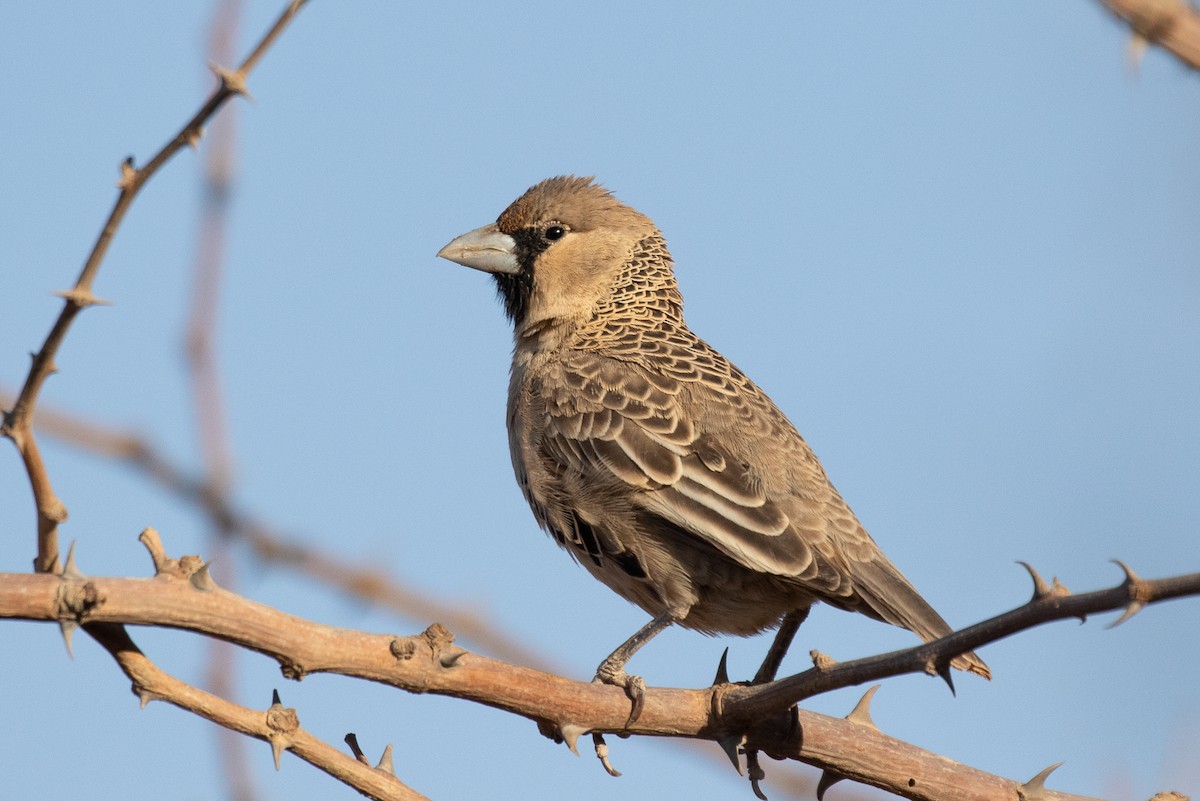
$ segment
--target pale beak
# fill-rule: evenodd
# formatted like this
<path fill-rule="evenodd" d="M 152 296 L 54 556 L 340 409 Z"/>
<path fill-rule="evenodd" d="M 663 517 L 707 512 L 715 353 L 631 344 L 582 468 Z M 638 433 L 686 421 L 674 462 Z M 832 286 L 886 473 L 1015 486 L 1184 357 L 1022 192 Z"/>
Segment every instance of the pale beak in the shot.
<path fill-rule="evenodd" d="M 455 238 L 438 252 L 437 256 L 465 266 L 489 273 L 516 274 L 522 271 L 514 253 L 516 244 L 512 237 L 500 232 L 494 223 L 468 232 Z"/>

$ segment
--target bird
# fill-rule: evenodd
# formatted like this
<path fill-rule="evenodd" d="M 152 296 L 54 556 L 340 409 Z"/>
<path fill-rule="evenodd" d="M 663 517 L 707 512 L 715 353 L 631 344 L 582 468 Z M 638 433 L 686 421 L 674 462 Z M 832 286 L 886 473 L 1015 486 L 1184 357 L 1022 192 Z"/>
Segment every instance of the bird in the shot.
<path fill-rule="evenodd" d="M 651 219 L 620 200 L 592 178 L 563 175 L 536 183 L 508 206 L 493 223 L 457 236 L 437 256 L 491 274 L 515 334 L 506 416 L 514 476 L 538 523 L 594 577 L 652 617 L 598 666 L 595 680 L 622 687 L 633 702 L 632 722 L 644 701 L 645 680 L 624 671 L 627 662 L 639 648 L 671 624 L 705 633 L 750 636 L 776 627 L 776 637 L 753 682 L 772 681 L 800 624 L 817 601 L 911 630 L 927 642 L 953 631 L 877 546 L 833 485 L 809 445 L 769 397 L 738 368 L 690 329 L 683 318 L 683 301 L 664 236 Z M 990 679 L 990 668 L 972 652 L 953 658 L 951 665 Z"/>

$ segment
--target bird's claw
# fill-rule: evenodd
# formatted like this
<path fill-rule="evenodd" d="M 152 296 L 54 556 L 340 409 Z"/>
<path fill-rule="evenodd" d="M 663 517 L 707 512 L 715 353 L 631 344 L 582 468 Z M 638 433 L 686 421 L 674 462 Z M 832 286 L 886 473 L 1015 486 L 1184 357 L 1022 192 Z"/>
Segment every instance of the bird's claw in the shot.
<path fill-rule="evenodd" d="M 610 665 L 607 661 L 600 665 L 592 682 L 621 687 L 631 702 L 631 710 L 624 727 L 629 728 L 639 719 L 644 707 L 646 682 L 641 676 L 628 674 L 623 668 Z"/>

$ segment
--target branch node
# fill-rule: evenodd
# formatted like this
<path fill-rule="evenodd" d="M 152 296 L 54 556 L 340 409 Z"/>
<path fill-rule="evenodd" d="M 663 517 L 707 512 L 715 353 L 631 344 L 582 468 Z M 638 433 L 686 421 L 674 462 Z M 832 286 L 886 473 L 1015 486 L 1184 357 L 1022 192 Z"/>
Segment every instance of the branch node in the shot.
<path fill-rule="evenodd" d="M 609 750 L 603 735 L 600 731 L 592 734 L 595 753 L 607 773 L 614 778 L 622 776 L 621 772 L 614 768 L 609 759 Z"/>
<path fill-rule="evenodd" d="M 246 83 L 246 76 L 240 71 L 228 69 L 215 64 L 210 64 L 209 68 L 219 80 L 223 88 L 231 94 L 243 96 L 251 100 L 253 99 L 248 91 Z"/>
<path fill-rule="evenodd" d="M 194 150 L 198 149 L 199 143 L 207 131 L 201 124 L 194 127 L 190 128 L 183 134 L 185 143 L 188 147 Z"/>
<path fill-rule="evenodd" d="M 563 723 L 558 725 L 557 735 L 568 747 L 571 752 L 579 757 L 577 746 L 578 737 L 587 731 L 585 727 L 569 723 Z"/>
<path fill-rule="evenodd" d="M 60 580 L 55 592 L 55 612 L 66 649 L 69 657 L 73 658 L 73 635 L 92 610 L 104 602 L 95 584 L 88 579 L 78 568 L 75 556 L 75 542 L 72 541 L 64 564 L 57 574 Z"/>
<path fill-rule="evenodd" d="M 132 190 L 137 180 L 140 171 L 136 168 L 133 156 L 129 156 L 120 163 L 120 178 L 116 184 L 117 188 L 124 192 L 128 192 Z"/>
<path fill-rule="evenodd" d="M 717 718 L 723 717 L 725 712 L 725 700 L 728 695 L 735 687 L 735 685 L 728 683 L 714 685 L 711 688 L 710 708 L 713 716 Z"/>
<path fill-rule="evenodd" d="M 417 648 L 413 637 L 394 637 L 389 645 L 389 650 L 393 657 L 399 661 L 405 661 L 411 659 L 415 654 Z"/>
<path fill-rule="evenodd" d="M 280 768 L 281 753 L 291 745 L 292 737 L 299 728 L 298 714 L 294 708 L 286 708 L 282 706 L 277 689 L 273 691 L 273 703 L 266 711 L 265 720 L 268 731 L 267 738 L 271 746 L 275 768 L 278 772 Z"/>
<path fill-rule="evenodd" d="M 441 667 L 446 669 L 453 668 L 456 664 L 467 652 L 463 649 L 452 645 L 455 637 L 444 625 L 434 622 L 421 635 L 430 649 L 435 660 Z"/>
<path fill-rule="evenodd" d="M 824 769 L 821 774 L 816 790 L 816 796 L 819 801 L 824 801 L 824 796 L 830 787 L 848 777 L 829 769 Z"/>
<path fill-rule="evenodd" d="M 1121 560 L 1114 559 L 1110 560 L 1120 567 L 1125 575 L 1123 584 L 1129 596 L 1130 601 L 1121 616 L 1105 628 L 1111 629 L 1117 627 L 1138 613 L 1152 598 L 1146 587 L 1145 582 Z"/>
<path fill-rule="evenodd" d="M 870 713 L 870 704 L 876 692 L 880 689 L 881 685 L 877 684 L 869 688 L 860 699 L 851 712 L 844 718 L 858 724 L 867 726 L 878 731 L 878 727 L 873 720 Z"/>
<path fill-rule="evenodd" d="M 815 649 L 810 650 L 810 657 L 815 668 L 819 670 L 827 670 L 837 665 L 837 661 L 826 654 L 822 653 Z"/>
<path fill-rule="evenodd" d="M 1017 794 L 1020 801 L 1042 801 L 1045 797 L 1045 782 L 1051 773 L 1065 763 L 1059 762 L 1047 767 L 1027 782 L 1017 787 Z"/>

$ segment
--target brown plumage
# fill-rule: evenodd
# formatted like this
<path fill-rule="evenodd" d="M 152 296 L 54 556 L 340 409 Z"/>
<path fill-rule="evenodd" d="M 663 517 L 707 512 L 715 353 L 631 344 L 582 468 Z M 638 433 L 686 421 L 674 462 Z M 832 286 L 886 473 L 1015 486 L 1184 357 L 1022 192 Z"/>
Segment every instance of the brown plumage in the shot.
<path fill-rule="evenodd" d="M 539 523 L 596 578 L 656 618 L 601 665 L 600 677 L 628 687 L 622 665 L 639 646 L 671 622 L 708 633 L 753 634 L 785 622 L 760 679 L 771 678 L 796 627 L 816 599 L 912 630 L 927 642 L 952 631 L 873 542 L 831 483 L 811 450 L 781 411 L 752 381 L 687 327 L 669 253 L 654 223 L 587 178 L 557 177 L 532 186 L 490 225 L 456 238 L 437 255 L 493 274 L 516 334 L 507 416 L 516 477 Z M 955 659 L 953 665 L 988 677 L 990 671 L 973 653 Z"/>

